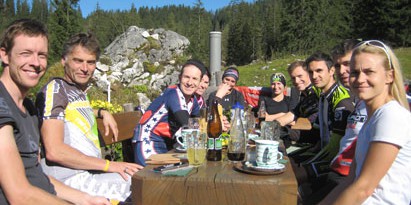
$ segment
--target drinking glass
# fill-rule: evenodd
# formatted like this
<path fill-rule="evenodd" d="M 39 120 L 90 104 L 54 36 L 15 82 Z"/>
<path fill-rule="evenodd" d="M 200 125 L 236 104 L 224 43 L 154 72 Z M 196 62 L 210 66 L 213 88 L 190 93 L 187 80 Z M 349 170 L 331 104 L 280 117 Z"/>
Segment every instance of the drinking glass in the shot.
<path fill-rule="evenodd" d="M 261 124 L 261 137 L 262 139 L 271 140 L 278 140 L 280 139 L 281 125 L 277 122 L 279 121 L 263 121 Z"/>
<path fill-rule="evenodd" d="M 207 149 L 206 147 L 207 141 L 207 137 L 200 133 L 200 118 L 190 118 L 188 124 L 187 129 L 183 131 L 186 133 L 186 137 L 187 143 L 186 142 L 187 150 L 187 154 L 188 160 L 190 165 L 195 166 L 199 166 L 204 163 L 206 156 Z"/>

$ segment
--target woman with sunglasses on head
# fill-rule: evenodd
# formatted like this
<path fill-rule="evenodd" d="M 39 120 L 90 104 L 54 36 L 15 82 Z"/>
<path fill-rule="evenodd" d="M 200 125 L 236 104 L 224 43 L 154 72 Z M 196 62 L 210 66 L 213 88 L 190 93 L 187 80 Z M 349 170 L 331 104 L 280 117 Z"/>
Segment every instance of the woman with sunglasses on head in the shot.
<path fill-rule="evenodd" d="M 402 76 L 399 62 L 391 49 L 380 41 L 373 40 L 360 43 L 354 50 L 351 60 L 350 84 L 354 93 L 365 102 L 368 116 L 368 119 L 363 126 L 359 134 L 356 148 L 355 159 L 355 164 L 350 174 L 355 174 L 355 178 L 352 184 L 340 195 L 335 204 L 402 204 L 409 205 L 411 200 L 411 126 L 408 125 L 411 121 L 411 116 L 408 103 L 406 99 Z"/>

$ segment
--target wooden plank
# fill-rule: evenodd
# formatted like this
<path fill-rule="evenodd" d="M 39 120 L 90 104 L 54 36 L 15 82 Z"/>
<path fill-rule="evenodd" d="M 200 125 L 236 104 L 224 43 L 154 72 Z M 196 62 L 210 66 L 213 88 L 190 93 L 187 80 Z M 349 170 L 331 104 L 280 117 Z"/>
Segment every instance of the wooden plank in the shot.
<path fill-rule="evenodd" d="M 134 112 L 129 112 L 119 113 L 113 114 L 114 119 L 116 120 L 117 124 L 119 130 L 118 141 L 119 142 L 129 139 L 133 137 L 134 129 L 137 124 L 142 116 L 141 112 L 137 111 L 132 111 Z M 104 139 L 105 144 L 108 145 L 116 143 L 112 141 L 113 137 L 113 134 L 110 129 L 110 132 L 108 136 L 104 136 L 104 129 L 103 120 L 101 119 L 97 119 L 97 122 L 98 128 Z"/>
<path fill-rule="evenodd" d="M 295 124 L 296 125 L 291 126 L 292 129 L 301 130 L 311 130 L 312 128 L 311 122 L 306 118 L 298 118 Z"/>

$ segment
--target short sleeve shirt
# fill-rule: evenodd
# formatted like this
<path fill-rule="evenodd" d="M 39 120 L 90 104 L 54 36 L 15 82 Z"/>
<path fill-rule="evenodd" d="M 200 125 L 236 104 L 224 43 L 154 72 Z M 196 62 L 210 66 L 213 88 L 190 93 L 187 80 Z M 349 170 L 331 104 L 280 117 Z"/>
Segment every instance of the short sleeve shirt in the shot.
<path fill-rule="evenodd" d="M 50 182 L 48 177 L 44 174 L 38 161 L 39 147 L 39 137 L 40 137 L 38 125 L 38 119 L 36 111 L 32 102 L 28 99 L 24 99 L 24 105 L 26 109 L 26 113 L 22 112 L 16 105 L 4 86 L 2 82 L 0 82 L 0 126 L 7 125 L 11 125 L 13 128 L 15 141 L 24 166 L 27 178 L 31 184 L 44 190 L 52 194 L 55 194 L 54 186 Z M 5 198 L 4 194 L 0 186 L 0 204 L 8 204 Z"/>
<path fill-rule="evenodd" d="M 370 144 L 374 142 L 383 142 L 396 145 L 400 148 L 398 153 L 393 163 L 372 194 L 363 204 L 409 204 L 411 200 L 411 146 L 411 128 L 410 124 L 411 120 L 411 113 L 400 105 L 397 101 L 390 101 L 375 111 L 366 124 L 364 124 L 359 134 L 355 154 L 355 158 L 357 163 L 356 170 L 356 176 L 358 177 L 361 171 L 367 155 Z"/>

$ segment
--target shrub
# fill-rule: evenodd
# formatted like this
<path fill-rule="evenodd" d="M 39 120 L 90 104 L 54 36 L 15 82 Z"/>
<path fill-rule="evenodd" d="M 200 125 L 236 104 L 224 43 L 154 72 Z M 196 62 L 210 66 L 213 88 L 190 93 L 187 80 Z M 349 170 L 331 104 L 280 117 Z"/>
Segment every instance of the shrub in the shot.
<path fill-rule="evenodd" d="M 112 66 L 112 62 L 110 58 L 106 56 L 101 56 L 99 60 L 100 62 L 100 63 L 110 66 Z"/>

